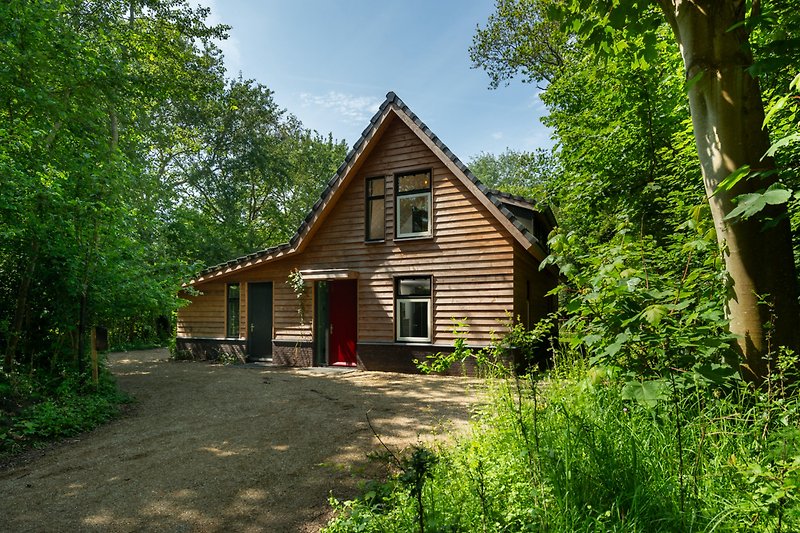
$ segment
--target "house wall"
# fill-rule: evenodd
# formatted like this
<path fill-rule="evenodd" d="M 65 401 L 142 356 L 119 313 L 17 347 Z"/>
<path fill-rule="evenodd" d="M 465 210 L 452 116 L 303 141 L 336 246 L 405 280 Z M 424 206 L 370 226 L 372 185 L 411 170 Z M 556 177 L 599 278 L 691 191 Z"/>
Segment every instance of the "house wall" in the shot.
<path fill-rule="evenodd" d="M 549 270 L 539 271 L 540 263 L 520 246 L 515 243 L 514 256 L 514 269 L 515 273 L 514 286 L 514 318 L 527 327 L 531 327 L 550 312 L 555 310 L 556 296 L 546 296 L 548 292 L 555 288 L 558 282 L 556 275 Z M 543 364 L 550 356 L 546 341 L 536 352 L 531 363 Z"/>
<path fill-rule="evenodd" d="M 391 366 L 378 361 L 387 343 L 394 343 L 394 277 L 409 275 L 431 275 L 433 279 L 433 321 L 432 346 L 413 345 L 418 354 L 438 351 L 453 344 L 452 318 L 465 318 L 469 325 L 468 342 L 472 345 L 488 345 L 493 330 L 499 330 L 507 312 L 516 311 L 514 267 L 522 261 L 515 256 L 515 241 L 494 217 L 401 120 L 394 117 L 359 169 L 351 175 L 342 195 L 301 251 L 247 270 L 232 273 L 223 280 L 197 284 L 196 288 L 205 294 L 192 299 L 192 304 L 179 311 L 178 336 L 224 337 L 224 285 L 228 282 L 242 282 L 241 337 L 246 337 L 246 282 L 273 281 L 275 351 L 284 363 L 293 364 L 290 352 L 310 343 L 313 296 L 311 286 L 304 300 L 305 324 L 300 324 L 297 298 L 285 282 L 291 269 L 350 269 L 358 272 L 358 352 L 369 355 L 370 364 L 362 361 L 363 366 Z M 433 172 L 433 238 L 394 240 L 394 174 L 428 168 Z M 377 176 L 385 176 L 385 241 L 374 243 L 365 243 L 365 179 Z M 303 354 L 296 364 L 304 364 L 309 354 Z M 399 355 L 393 350 L 394 363 Z"/>

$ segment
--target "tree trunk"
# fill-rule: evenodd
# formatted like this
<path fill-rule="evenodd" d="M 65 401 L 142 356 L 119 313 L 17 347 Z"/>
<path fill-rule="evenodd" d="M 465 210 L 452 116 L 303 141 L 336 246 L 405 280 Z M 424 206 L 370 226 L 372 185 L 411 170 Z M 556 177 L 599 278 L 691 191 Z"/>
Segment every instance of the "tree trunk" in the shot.
<path fill-rule="evenodd" d="M 757 216 L 744 220 L 726 221 L 725 217 L 734 207 L 733 199 L 740 194 L 755 192 L 775 182 L 776 176 L 763 179 L 743 179 L 731 190 L 714 194 L 719 184 L 736 169 L 748 164 L 754 170 L 769 170 L 774 168 L 772 160 L 761 160 L 769 145 L 768 133 L 763 129 L 764 112 L 759 83 L 746 71 L 752 64 L 747 30 L 743 25 L 731 30 L 733 25 L 745 20 L 745 0 L 659 0 L 680 46 L 688 81 L 701 75 L 688 91 L 695 138 L 705 185 L 727 273 L 727 310 L 731 332 L 736 335 L 742 373 L 746 379 L 759 383 L 770 373 L 769 362 L 766 358 L 779 345 L 800 349 L 798 321 L 800 317 L 791 235 L 786 205 L 772 206 L 762 214 L 781 219 L 777 226 L 765 230 L 763 217 Z"/>
<path fill-rule="evenodd" d="M 24 320 L 28 312 L 28 295 L 38 259 L 39 243 L 35 238 L 31 246 L 31 253 L 27 260 L 20 283 L 17 295 L 14 317 L 9 333 L 8 340 L 4 357 L 4 367 L 5 371 L 10 372 L 14 362 L 19 341 L 22 334 Z"/>

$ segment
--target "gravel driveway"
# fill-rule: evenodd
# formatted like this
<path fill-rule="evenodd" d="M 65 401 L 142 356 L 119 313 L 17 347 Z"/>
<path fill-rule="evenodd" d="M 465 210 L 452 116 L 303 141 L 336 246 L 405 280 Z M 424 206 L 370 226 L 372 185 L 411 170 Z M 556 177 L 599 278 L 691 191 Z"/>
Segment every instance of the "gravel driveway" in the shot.
<path fill-rule="evenodd" d="M 380 466 L 366 455 L 382 448 L 367 424 L 367 416 L 383 440 L 395 450 L 426 440 L 443 437 L 466 426 L 470 406 L 480 388 L 475 380 L 336 370 L 212 365 L 194 362 L 168 362 L 165 349 L 112 354 L 109 362 L 122 388 L 138 400 L 128 415 L 94 431 L 27 457 L 0 471 L 0 531 L 317 531 L 332 515 L 327 502 L 330 493 L 341 498 L 353 497 L 361 480 L 380 474 Z"/>

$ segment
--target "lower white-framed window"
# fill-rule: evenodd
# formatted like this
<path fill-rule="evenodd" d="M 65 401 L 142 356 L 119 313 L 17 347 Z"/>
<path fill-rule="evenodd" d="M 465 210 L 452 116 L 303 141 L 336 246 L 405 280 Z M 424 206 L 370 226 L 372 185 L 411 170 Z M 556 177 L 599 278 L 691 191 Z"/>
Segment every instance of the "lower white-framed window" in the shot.
<path fill-rule="evenodd" d="M 395 279 L 395 306 L 396 340 L 412 342 L 430 342 L 432 337 L 431 276 L 416 276 L 414 277 L 401 277 Z"/>

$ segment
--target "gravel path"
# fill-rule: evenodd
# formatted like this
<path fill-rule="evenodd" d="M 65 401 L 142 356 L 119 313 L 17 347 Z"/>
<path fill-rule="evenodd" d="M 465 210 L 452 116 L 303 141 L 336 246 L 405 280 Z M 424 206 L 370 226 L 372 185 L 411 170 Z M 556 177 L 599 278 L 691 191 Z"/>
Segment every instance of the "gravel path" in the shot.
<path fill-rule="evenodd" d="M 247 366 L 222 366 L 191 362 L 168 362 L 165 349 L 112 354 L 109 361 L 121 387 L 138 400 L 127 416 L 73 440 L 25 456 L 0 472 L 0 531 L 33 531 L 317 531 L 331 517 L 327 496 L 353 497 L 361 480 L 380 474 L 380 466 L 366 455 L 381 448 L 369 427 L 366 416 L 390 448 L 398 449 L 464 428 L 478 387 L 475 380 L 322 369 L 289 369 Z"/>

